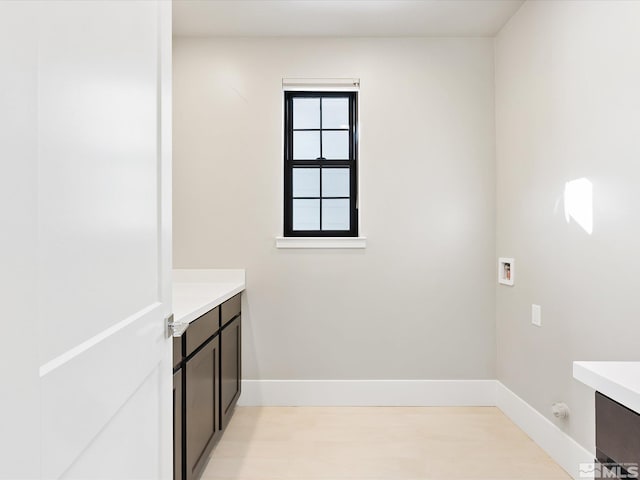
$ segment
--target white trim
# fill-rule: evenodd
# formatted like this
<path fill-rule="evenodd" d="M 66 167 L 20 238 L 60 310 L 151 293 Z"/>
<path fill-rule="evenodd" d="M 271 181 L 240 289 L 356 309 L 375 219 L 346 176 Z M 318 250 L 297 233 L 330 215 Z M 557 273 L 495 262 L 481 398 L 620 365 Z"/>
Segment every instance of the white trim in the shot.
<path fill-rule="evenodd" d="M 358 86 L 343 86 L 327 84 L 310 84 L 306 85 L 283 85 L 283 92 L 295 91 L 328 92 L 358 92 L 360 91 Z"/>
<path fill-rule="evenodd" d="M 593 463 L 595 455 L 587 450 L 552 422 L 501 383 L 497 382 L 495 405 L 521 429 L 556 462 L 575 479 L 589 478 L 579 473 L 579 466 L 583 463 Z"/>
<path fill-rule="evenodd" d="M 360 85 L 360 78 L 283 78 L 282 83 L 283 89 L 289 90 L 294 89 L 318 89 L 323 90 L 329 88 L 344 88 L 352 90 L 357 90 Z"/>
<path fill-rule="evenodd" d="M 150 314 L 160 307 L 163 307 L 163 303 L 155 302 L 132 315 L 112 325 L 106 329 L 63 353 L 39 367 L 39 376 L 43 377 L 67 363 L 98 344 L 111 337 L 126 327 Z"/>
<path fill-rule="evenodd" d="M 595 455 L 583 447 L 552 422 L 497 380 L 242 380 L 242 396 L 237 405 L 244 406 L 490 406 L 497 407 L 523 431 L 555 461 L 575 479 L 590 478 L 580 474 L 579 464 L 592 464 Z"/>
<path fill-rule="evenodd" d="M 242 393 L 238 404 L 245 406 L 464 406 L 494 406 L 495 380 L 242 380 Z"/>
<path fill-rule="evenodd" d="M 276 239 L 276 248 L 281 249 L 362 249 L 366 248 L 366 237 L 286 237 L 278 236 Z"/>

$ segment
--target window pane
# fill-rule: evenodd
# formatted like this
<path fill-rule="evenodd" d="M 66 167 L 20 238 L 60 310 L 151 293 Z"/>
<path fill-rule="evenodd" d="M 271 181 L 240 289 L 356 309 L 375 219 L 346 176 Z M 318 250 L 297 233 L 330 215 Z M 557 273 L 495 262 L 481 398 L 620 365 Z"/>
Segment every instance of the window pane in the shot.
<path fill-rule="evenodd" d="M 320 98 L 293 98 L 293 129 L 316 129 L 320 128 Z"/>
<path fill-rule="evenodd" d="M 305 160 L 312 159 L 314 160 L 320 157 L 320 133 L 316 131 L 309 132 L 305 131 L 297 131 L 293 133 L 293 158 L 297 160 Z"/>
<path fill-rule="evenodd" d="M 320 200 L 311 200 L 307 199 L 299 200 L 293 199 L 293 230 L 319 230 L 320 216 Z"/>
<path fill-rule="evenodd" d="M 293 197 L 319 197 L 320 184 L 319 177 L 319 168 L 293 168 Z"/>
<path fill-rule="evenodd" d="M 348 98 L 322 98 L 322 128 L 349 128 L 349 102 Z"/>
<path fill-rule="evenodd" d="M 323 200 L 322 225 L 322 230 L 349 230 L 350 218 L 349 200 L 347 199 L 341 200 L 331 199 L 333 200 Z"/>
<path fill-rule="evenodd" d="M 322 132 L 323 152 L 323 157 L 327 159 L 336 159 L 349 160 L 349 131 L 326 131 Z"/>
<path fill-rule="evenodd" d="M 349 169 L 345 168 L 324 168 L 322 171 L 322 197 L 349 197 L 350 185 Z"/>

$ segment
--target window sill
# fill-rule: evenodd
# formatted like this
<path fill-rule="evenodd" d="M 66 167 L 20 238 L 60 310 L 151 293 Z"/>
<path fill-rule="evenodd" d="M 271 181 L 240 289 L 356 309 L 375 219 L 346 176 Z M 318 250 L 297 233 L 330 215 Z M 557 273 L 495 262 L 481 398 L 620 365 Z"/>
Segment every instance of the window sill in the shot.
<path fill-rule="evenodd" d="M 365 249 L 367 240 L 366 237 L 284 237 L 280 236 L 276 238 L 276 248 L 281 249 Z"/>

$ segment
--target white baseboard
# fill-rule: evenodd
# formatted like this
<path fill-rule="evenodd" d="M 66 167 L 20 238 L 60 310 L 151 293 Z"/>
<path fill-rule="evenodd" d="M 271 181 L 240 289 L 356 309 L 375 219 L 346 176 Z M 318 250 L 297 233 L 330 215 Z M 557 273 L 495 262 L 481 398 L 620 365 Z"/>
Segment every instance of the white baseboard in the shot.
<path fill-rule="evenodd" d="M 593 464 L 594 454 L 590 452 L 579 444 L 572 438 L 521 398 L 501 383 L 497 382 L 495 405 L 551 457 L 556 462 L 575 479 L 593 478 L 593 476 L 586 476 L 584 471 L 581 476 L 580 464 Z"/>
<path fill-rule="evenodd" d="M 579 444 L 540 413 L 497 380 L 242 380 L 242 393 L 237 405 L 244 406 L 496 406 L 575 479 L 590 478 L 580 474 L 579 468 L 581 464 L 589 464 L 593 462 L 594 455 Z"/>
<path fill-rule="evenodd" d="M 494 406 L 496 380 L 242 380 L 242 394 L 239 400 L 239 405 L 248 406 Z"/>

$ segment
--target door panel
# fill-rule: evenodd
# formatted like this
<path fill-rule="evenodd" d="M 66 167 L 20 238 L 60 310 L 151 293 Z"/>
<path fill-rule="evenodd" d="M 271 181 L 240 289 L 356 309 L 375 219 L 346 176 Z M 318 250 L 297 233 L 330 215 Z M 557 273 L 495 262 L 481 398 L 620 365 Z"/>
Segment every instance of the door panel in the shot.
<path fill-rule="evenodd" d="M 24 269 L 28 279 L 14 276 L 11 292 L 26 305 L 18 316 L 9 309 L 13 330 L 9 330 L 14 374 L 4 378 L 12 388 L 22 388 L 17 378 L 25 379 L 28 388 L 20 390 L 20 403 L 8 402 L 16 418 L 33 418 L 23 426 L 3 423 L 2 434 L 18 444 L 18 459 L 26 451 L 30 458 L 21 465 L 0 461 L 0 478 L 167 479 L 172 478 L 172 380 L 171 341 L 166 335 L 164 319 L 171 311 L 171 141 L 170 136 L 171 2 L 160 1 L 58 1 L 0 2 L 0 40 L 7 30 L 11 37 L 0 48 L 0 65 L 23 76 L 21 85 L 16 78 L 0 79 L 0 87 L 8 86 L 12 105 L 0 105 L 0 128 L 18 122 L 11 149 L 0 143 L 0 158 L 8 158 L 13 190 L 24 193 L 25 201 L 16 196 L 10 202 L 17 238 L 24 237 L 14 256 L 31 260 L 5 273 Z M 32 464 L 37 475 L 25 474 Z"/>
<path fill-rule="evenodd" d="M 161 402 L 159 402 L 158 392 L 161 387 L 161 376 L 166 373 L 159 367 L 152 372 L 143 383 L 123 405 L 106 425 L 105 430 L 95 437 L 89 445 L 87 451 L 82 454 L 60 478 L 67 480 L 101 479 L 106 480 L 131 480 L 160 478 L 160 465 L 155 462 L 140 462 L 138 458 L 153 458 L 160 449 L 160 431 L 157 419 L 161 411 Z M 120 439 L 119 443 L 112 442 L 114 438 Z"/>
<path fill-rule="evenodd" d="M 39 270 L 41 284 L 40 309 L 48 315 L 42 319 L 41 362 L 46 363 L 113 325 L 158 301 L 158 138 L 157 125 L 158 103 L 158 45 L 157 4 L 153 2 L 54 2 L 46 3 L 40 23 L 39 84 L 39 234 L 41 238 Z M 73 328 L 62 328 L 49 318 L 64 318 Z"/>
<path fill-rule="evenodd" d="M 38 335 L 37 305 L 35 299 L 37 284 L 37 148 L 37 26 L 33 20 L 37 7 L 34 2 L 0 1 L 0 163 L 2 171 L 0 175 L 0 215 L 3 233 L 0 237 L 0 287 L 4 319 L 2 333 L 5 339 L 0 354 L 0 395 L 3 413 L 0 423 L 0 479 L 32 479 L 40 476 L 40 447 L 37 441 L 40 434 L 39 360 L 37 346 L 33 341 Z"/>
<path fill-rule="evenodd" d="M 140 319 L 112 334 L 42 377 L 42 463 L 46 478 L 58 478 L 92 443 L 105 444 L 104 440 L 98 441 L 100 436 L 108 435 L 109 431 L 101 431 L 124 406 L 135 397 L 142 381 L 161 368 L 163 352 L 166 341 L 159 304 Z M 158 389 L 148 399 L 151 409 L 157 402 Z M 144 408 L 140 413 L 142 420 L 150 412 Z M 114 446 L 122 442 L 122 438 L 112 438 Z M 167 367 L 167 373 L 171 375 L 172 369 L 170 363 Z M 149 437 L 155 443 L 157 437 Z M 171 420 L 171 411 L 166 417 Z M 107 450 L 104 455 L 112 456 Z"/>

